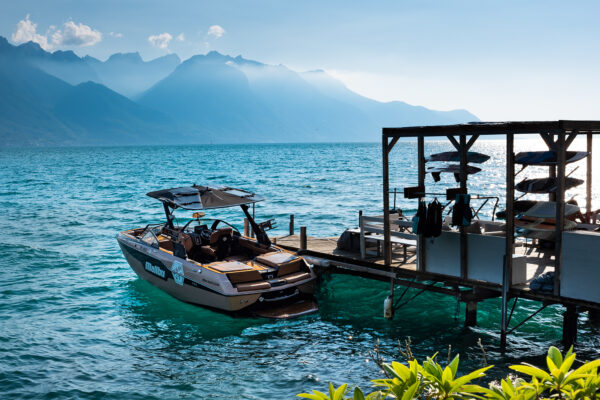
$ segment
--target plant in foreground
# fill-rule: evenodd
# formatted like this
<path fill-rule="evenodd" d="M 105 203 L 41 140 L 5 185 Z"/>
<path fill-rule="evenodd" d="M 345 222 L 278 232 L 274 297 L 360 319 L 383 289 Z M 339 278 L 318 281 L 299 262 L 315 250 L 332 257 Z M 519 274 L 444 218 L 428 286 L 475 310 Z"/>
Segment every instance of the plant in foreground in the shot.
<path fill-rule="evenodd" d="M 387 378 L 371 380 L 377 390 L 365 395 L 359 387 L 355 387 L 351 396 L 347 397 L 348 385 L 344 384 L 336 389 L 330 382 L 328 395 L 313 389 L 313 393 L 301 393 L 299 397 L 315 400 L 373 400 L 396 399 L 402 400 L 421 399 L 441 400 L 460 399 L 498 400 L 569 399 L 600 399 L 600 377 L 597 370 L 600 365 L 600 359 L 586 363 L 575 369 L 571 369 L 576 359 L 571 347 L 564 356 L 556 347 L 550 347 L 546 359 L 547 371 L 529 364 L 514 365 L 509 368 L 524 375 L 530 380 L 510 376 L 497 383 L 492 383 L 486 388 L 472 382 L 482 377 L 491 366 L 482 368 L 462 376 L 457 376 L 459 360 L 458 355 L 443 368 L 436 360 L 436 355 L 429 357 L 421 364 L 415 359 L 409 360 L 406 365 L 398 362 L 382 365 Z"/>

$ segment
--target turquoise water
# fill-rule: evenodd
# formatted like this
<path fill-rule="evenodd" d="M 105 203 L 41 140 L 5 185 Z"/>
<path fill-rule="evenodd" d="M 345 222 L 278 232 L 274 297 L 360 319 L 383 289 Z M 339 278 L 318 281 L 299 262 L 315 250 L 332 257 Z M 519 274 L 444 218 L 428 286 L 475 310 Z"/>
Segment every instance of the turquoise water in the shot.
<path fill-rule="evenodd" d="M 326 144 L 229 146 L 14 149 L 0 151 L 0 220 L 5 230 L 0 243 L 1 274 L 0 279 L 0 392 L 3 398 L 192 399 L 284 399 L 314 388 L 324 388 L 327 382 L 353 382 L 367 388 L 369 379 L 380 375 L 369 355 L 378 339 L 385 359 L 400 359 L 397 342 L 411 336 L 415 355 L 422 357 L 438 351 L 446 357 L 448 345 L 464 359 L 461 369 L 479 367 L 482 361 L 476 339 L 481 338 L 497 374 L 503 375 L 502 367 L 516 361 L 540 362 L 547 346 L 560 344 L 563 308 L 550 306 L 510 337 L 506 356 L 499 353 L 499 300 L 489 300 L 480 304 L 477 328 L 463 328 L 464 310 L 451 298 L 427 292 L 399 311 L 392 322 L 382 319 L 382 308 L 389 284 L 336 275 L 323 281 L 318 292 L 320 313 L 289 321 L 238 319 L 182 303 L 137 278 L 124 259 L 114 237 L 118 231 L 163 220 L 160 204 L 144 195 L 147 191 L 187 184 L 226 184 L 252 190 L 268 198 L 256 208 L 257 219 L 276 218 L 280 225 L 274 234 L 287 232 L 288 214 L 295 214 L 296 226 L 306 225 L 310 236 L 336 235 L 356 224 L 358 209 L 373 215 L 381 212 L 381 145 L 375 144 Z M 492 155 L 483 172 L 471 178 L 471 193 L 501 194 L 504 189 L 503 143 L 481 140 L 475 149 Z M 391 187 L 415 184 L 415 143 L 402 142 L 392 152 Z M 600 328 L 584 315 L 580 316 L 578 353 L 584 358 L 600 357 Z M 514 317 L 517 322 L 539 307 L 537 303 L 522 301 Z M 239 224 L 242 220 L 241 211 L 235 209 L 211 213 Z M 451 176 L 432 187 L 436 190 L 455 185 Z M 447 144 L 435 143 L 426 147 L 428 152 L 447 150 Z M 409 212 L 416 204 L 403 200 L 398 204 Z M 517 141 L 517 149 L 530 149 L 533 144 Z M 585 169 L 581 168 L 572 176 L 581 176 Z M 483 211 L 491 216 L 491 207 Z"/>

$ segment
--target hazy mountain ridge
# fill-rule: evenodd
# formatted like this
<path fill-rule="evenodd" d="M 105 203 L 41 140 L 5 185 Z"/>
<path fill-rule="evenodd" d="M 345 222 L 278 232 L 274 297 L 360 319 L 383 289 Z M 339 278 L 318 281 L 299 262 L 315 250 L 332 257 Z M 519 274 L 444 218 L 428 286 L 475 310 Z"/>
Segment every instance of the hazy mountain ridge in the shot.
<path fill-rule="evenodd" d="M 0 135 L 3 145 L 50 145 L 188 143 L 283 142 L 324 141 L 375 141 L 380 139 L 381 127 L 468 122 L 478 118 L 464 110 L 442 112 L 398 102 L 382 103 L 359 95 L 323 71 L 296 72 L 282 65 L 268 65 L 239 56 L 233 57 L 215 52 L 192 57 L 182 62 L 174 53 L 145 62 L 138 53 L 116 53 L 103 62 L 90 56 L 79 57 L 71 51 L 45 52 L 39 45 L 29 42 L 16 47 L 0 37 L 0 113 Z"/>

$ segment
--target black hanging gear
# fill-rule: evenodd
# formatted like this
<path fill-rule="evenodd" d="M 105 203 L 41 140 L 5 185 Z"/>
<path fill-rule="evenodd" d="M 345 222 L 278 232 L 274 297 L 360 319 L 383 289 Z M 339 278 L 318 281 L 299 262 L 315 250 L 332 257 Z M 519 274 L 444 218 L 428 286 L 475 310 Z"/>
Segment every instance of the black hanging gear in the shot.
<path fill-rule="evenodd" d="M 413 223 L 413 234 L 424 234 L 426 227 L 427 211 L 427 207 L 425 201 L 420 200 L 417 212 L 412 221 Z"/>
<path fill-rule="evenodd" d="M 426 220 L 425 237 L 437 237 L 441 235 L 442 219 L 442 207 L 436 197 L 428 206 Z"/>

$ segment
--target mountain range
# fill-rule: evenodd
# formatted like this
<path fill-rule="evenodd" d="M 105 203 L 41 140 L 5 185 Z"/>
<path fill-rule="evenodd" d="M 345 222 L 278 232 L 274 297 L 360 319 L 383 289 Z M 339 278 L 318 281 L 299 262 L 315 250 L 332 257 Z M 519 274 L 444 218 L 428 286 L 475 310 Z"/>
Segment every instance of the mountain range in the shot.
<path fill-rule="evenodd" d="M 105 62 L 89 56 L 80 57 L 71 51 L 46 52 L 36 43 L 30 42 L 15 46 L 0 36 L 0 146 L 48 146 L 158 144 L 338 141 L 379 141 L 382 126 L 404 126 L 430 124 L 444 124 L 477 121 L 477 117 L 465 110 L 437 111 L 397 101 L 382 103 L 357 94 L 323 71 L 296 72 L 282 65 L 269 65 L 243 58 L 224 55 L 214 51 L 204 55 L 196 55 L 182 62 L 177 55 L 171 54 L 146 62 L 137 53 L 113 54 Z"/>

